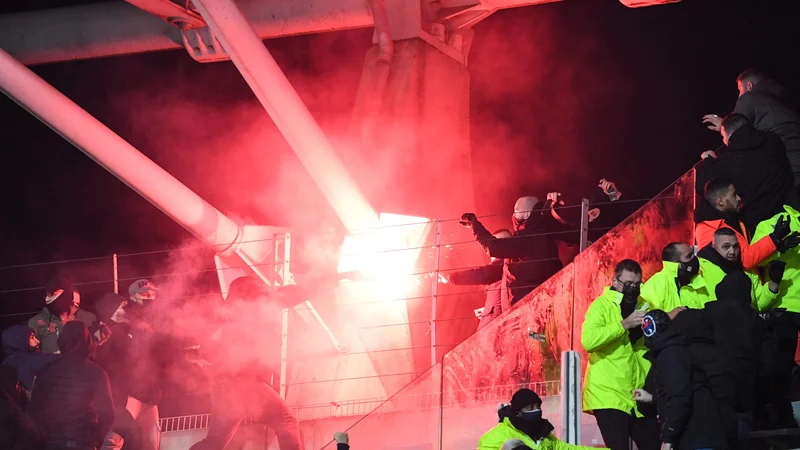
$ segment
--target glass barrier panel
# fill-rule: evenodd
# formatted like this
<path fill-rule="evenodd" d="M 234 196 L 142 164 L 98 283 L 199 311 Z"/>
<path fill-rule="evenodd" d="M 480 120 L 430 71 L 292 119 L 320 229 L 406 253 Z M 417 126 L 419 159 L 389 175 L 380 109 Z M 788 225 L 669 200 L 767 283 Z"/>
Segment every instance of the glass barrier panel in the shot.
<path fill-rule="evenodd" d="M 641 264 L 645 280 L 662 268 L 661 251 L 666 244 L 677 241 L 693 245 L 694 173 L 692 169 L 652 200 L 596 241 L 576 257 L 573 263 L 575 267 L 573 344 L 576 351 L 580 352 L 582 368 L 584 374 L 588 361 L 588 356 L 581 345 L 582 323 L 589 305 L 602 293 L 604 287 L 610 285 L 616 263 L 627 258 L 635 260 Z M 584 444 L 593 446 L 603 444 L 593 416 L 583 414 L 582 436 Z"/>
<path fill-rule="evenodd" d="M 437 364 L 346 430 L 349 436 L 349 441 L 352 448 L 384 449 L 397 448 L 420 450 L 433 450 L 438 448 L 441 398 L 441 364 Z M 337 445 L 331 440 L 335 431 L 344 431 L 340 429 L 335 429 L 336 422 L 328 420 L 319 422 L 319 429 L 314 430 L 315 435 L 323 436 L 314 448 L 335 449 Z M 321 442 L 327 444 L 322 447 Z"/>
<path fill-rule="evenodd" d="M 573 266 L 568 265 L 523 299 L 510 311 L 492 321 L 445 355 L 443 362 L 442 400 L 443 404 L 442 429 L 442 448 L 475 448 L 481 435 L 497 424 L 497 405 L 508 402 L 515 391 L 523 387 L 535 389 L 544 400 L 545 416 L 560 429 L 560 353 L 570 348 L 573 277 Z"/>

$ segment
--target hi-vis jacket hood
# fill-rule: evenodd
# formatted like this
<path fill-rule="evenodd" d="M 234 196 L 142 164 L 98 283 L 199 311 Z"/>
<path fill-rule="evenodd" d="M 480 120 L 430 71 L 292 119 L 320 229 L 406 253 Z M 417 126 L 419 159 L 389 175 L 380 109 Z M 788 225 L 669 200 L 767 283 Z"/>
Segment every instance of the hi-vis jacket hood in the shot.
<path fill-rule="evenodd" d="M 591 448 L 589 447 L 568 444 L 561 441 L 551 434 L 541 440 L 535 441 L 526 434 L 514 427 L 506 416 L 503 421 L 490 430 L 481 437 L 479 441 L 478 450 L 501 450 L 504 443 L 512 439 L 518 439 L 524 442 L 530 448 L 536 450 L 587 450 Z"/>
<path fill-rule="evenodd" d="M 713 291 L 708 290 L 704 277 L 704 269 L 702 261 L 700 271 L 691 281 L 688 285 L 682 286 L 679 291 L 676 281 L 679 263 L 664 261 L 662 270 L 654 275 L 642 286 L 640 295 L 649 303 L 650 309 L 660 309 L 668 312 L 678 307 L 684 306 L 689 308 L 702 309 L 705 304 L 714 299 Z"/>

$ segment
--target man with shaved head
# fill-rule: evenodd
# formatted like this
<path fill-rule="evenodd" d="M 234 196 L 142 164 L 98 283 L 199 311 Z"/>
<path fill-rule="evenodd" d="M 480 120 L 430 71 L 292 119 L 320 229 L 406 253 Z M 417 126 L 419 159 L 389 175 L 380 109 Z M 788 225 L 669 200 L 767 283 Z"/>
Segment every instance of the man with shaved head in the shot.
<path fill-rule="evenodd" d="M 464 213 L 459 221 L 462 225 L 471 229 L 477 241 L 491 257 L 504 260 L 501 296 L 502 310 L 504 311 L 558 271 L 561 267 L 554 233 L 562 230 L 562 226 L 551 217 L 550 211 L 544 209 L 544 204 L 537 197 L 525 196 L 519 198 L 515 204 L 512 218 L 513 230 L 511 237 L 501 239 L 492 235 L 477 218 L 474 213 Z"/>

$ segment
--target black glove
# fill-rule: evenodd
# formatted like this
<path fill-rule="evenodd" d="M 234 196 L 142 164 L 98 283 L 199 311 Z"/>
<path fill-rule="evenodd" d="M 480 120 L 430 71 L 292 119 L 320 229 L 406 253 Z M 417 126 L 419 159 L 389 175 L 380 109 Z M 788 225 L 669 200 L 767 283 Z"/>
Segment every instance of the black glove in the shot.
<path fill-rule="evenodd" d="M 795 232 L 790 234 L 782 240 L 776 244 L 776 248 L 778 252 L 783 253 L 787 251 L 800 245 L 800 233 Z"/>
<path fill-rule="evenodd" d="M 777 247 L 781 241 L 788 236 L 791 231 L 789 221 L 786 214 L 784 214 L 779 216 L 773 231 L 770 235 L 772 239 Z"/>
<path fill-rule="evenodd" d="M 473 213 L 463 213 L 458 223 L 467 228 L 472 228 L 474 223 L 477 222 L 477 216 Z"/>
<path fill-rule="evenodd" d="M 776 260 L 769 263 L 767 270 L 770 280 L 774 282 L 780 283 L 783 277 L 786 265 L 783 261 Z"/>

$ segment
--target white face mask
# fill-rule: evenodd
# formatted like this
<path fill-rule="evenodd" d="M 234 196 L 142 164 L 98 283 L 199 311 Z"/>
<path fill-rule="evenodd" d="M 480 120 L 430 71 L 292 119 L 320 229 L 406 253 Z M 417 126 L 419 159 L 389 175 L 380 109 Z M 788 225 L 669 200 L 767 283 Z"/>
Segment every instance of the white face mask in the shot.
<path fill-rule="evenodd" d="M 129 323 L 129 319 L 127 318 L 127 314 L 125 310 L 121 305 L 114 313 L 111 318 L 112 322 L 123 323 Z"/>

